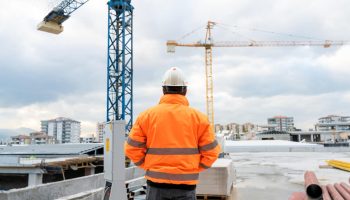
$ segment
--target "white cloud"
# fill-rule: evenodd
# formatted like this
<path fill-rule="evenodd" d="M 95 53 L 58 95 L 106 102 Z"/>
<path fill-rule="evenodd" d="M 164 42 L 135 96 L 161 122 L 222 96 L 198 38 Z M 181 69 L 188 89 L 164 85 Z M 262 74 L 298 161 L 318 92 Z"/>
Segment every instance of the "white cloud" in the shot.
<path fill-rule="evenodd" d="M 39 0 L 13 1 L 0 1 L 0 124 L 0 128 L 16 128 L 24 126 L 35 129 L 40 129 L 40 120 L 61 116 L 70 117 L 82 122 L 82 129 L 85 134 L 95 131 L 96 122 L 105 120 L 105 107 L 107 12 L 106 2 L 90 1 L 76 12 L 64 23 L 65 31 L 60 35 L 52 35 L 36 31 L 36 26 L 49 10 L 49 6 L 53 1 Z M 188 94 L 191 105 L 204 112 L 205 104 L 204 49 L 178 48 L 175 55 L 166 54 L 166 40 L 178 38 L 210 20 L 241 27 L 237 29 L 233 27 L 230 33 L 217 26 L 214 32 L 215 41 L 244 39 L 249 38 L 257 40 L 304 40 L 308 38 L 293 37 L 283 34 L 272 34 L 259 31 L 251 31 L 252 28 L 309 36 L 324 39 L 348 39 L 350 32 L 348 21 L 350 17 L 350 2 L 346 0 L 287 0 L 283 1 L 273 0 L 264 1 L 244 0 L 191 0 L 150 0 L 138 1 L 134 0 L 134 39 L 135 56 L 134 77 L 134 117 L 143 110 L 158 103 L 161 92 L 160 82 L 164 72 L 171 66 L 181 67 L 186 73 L 190 84 Z M 279 114 L 294 116 L 297 127 L 311 128 L 319 117 L 330 114 L 349 115 L 348 109 L 350 100 L 349 75 L 349 47 L 323 49 L 315 47 L 292 47 L 288 48 L 232 48 L 214 49 L 213 65 L 214 79 L 215 118 L 217 123 L 240 122 L 266 123 L 266 118 Z M 186 38 L 186 42 L 195 42 L 204 38 L 205 29 Z"/>
<path fill-rule="evenodd" d="M 337 51 L 332 54 L 322 55 L 316 60 L 316 63 L 321 67 L 328 71 L 330 75 L 343 80 L 347 80 L 350 75 L 350 62 L 349 64 L 350 47 L 348 46 L 343 46 Z"/>

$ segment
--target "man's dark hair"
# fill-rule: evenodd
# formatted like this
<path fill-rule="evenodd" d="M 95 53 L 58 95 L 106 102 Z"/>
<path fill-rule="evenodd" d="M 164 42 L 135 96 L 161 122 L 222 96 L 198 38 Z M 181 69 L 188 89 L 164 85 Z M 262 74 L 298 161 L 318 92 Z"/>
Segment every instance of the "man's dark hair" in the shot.
<path fill-rule="evenodd" d="M 187 92 L 187 87 L 185 86 L 163 86 L 163 94 L 179 94 L 185 96 Z"/>

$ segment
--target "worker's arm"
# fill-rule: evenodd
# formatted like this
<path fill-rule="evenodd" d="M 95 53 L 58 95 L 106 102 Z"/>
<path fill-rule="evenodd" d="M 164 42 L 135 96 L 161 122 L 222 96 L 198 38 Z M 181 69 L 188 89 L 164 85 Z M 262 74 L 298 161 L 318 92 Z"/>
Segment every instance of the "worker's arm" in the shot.
<path fill-rule="evenodd" d="M 220 147 L 217 141 L 216 141 L 214 133 L 212 128 L 207 120 L 206 121 L 202 126 L 201 130 L 202 132 L 199 138 L 199 149 L 201 156 L 199 167 L 199 170 L 202 171 L 211 167 L 211 166 L 217 159 L 220 152 Z"/>
<path fill-rule="evenodd" d="M 142 117 L 140 116 L 136 121 L 132 128 L 130 133 L 124 146 L 125 153 L 127 157 L 131 159 L 131 160 L 135 165 L 140 167 L 143 168 L 144 166 L 145 157 L 147 148 L 146 147 L 146 143 L 147 139 L 145 134 L 142 129 L 141 126 Z"/>

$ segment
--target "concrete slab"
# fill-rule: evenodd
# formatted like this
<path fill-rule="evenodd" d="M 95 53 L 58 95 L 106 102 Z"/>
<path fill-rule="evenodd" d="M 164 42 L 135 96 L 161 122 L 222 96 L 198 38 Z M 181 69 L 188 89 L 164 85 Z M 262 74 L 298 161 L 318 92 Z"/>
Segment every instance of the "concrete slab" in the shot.
<path fill-rule="evenodd" d="M 236 183 L 234 192 L 237 200 L 256 199 L 287 199 L 294 192 L 304 191 L 304 173 L 306 170 L 310 170 L 314 171 L 319 180 L 320 184 L 334 183 L 343 181 L 348 183 L 349 173 L 338 169 L 329 169 L 319 168 L 319 164 L 324 164 L 324 161 L 329 159 L 350 160 L 350 152 L 275 152 L 261 152 L 259 153 L 233 153 L 229 155 L 233 161 L 236 172 Z"/>

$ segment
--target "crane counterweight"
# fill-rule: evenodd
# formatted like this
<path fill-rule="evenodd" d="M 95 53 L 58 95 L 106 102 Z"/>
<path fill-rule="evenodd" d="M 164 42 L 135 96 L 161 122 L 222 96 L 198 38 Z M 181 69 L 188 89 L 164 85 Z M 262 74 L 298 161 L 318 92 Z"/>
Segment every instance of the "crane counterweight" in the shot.
<path fill-rule="evenodd" d="M 50 22 L 42 21 L 42 22 L 38 24 L 37 29 L 38 30 L 54 34 L 60 34 L 64 30 L 63 26 L 58 24 L 54 22 Z"/>

